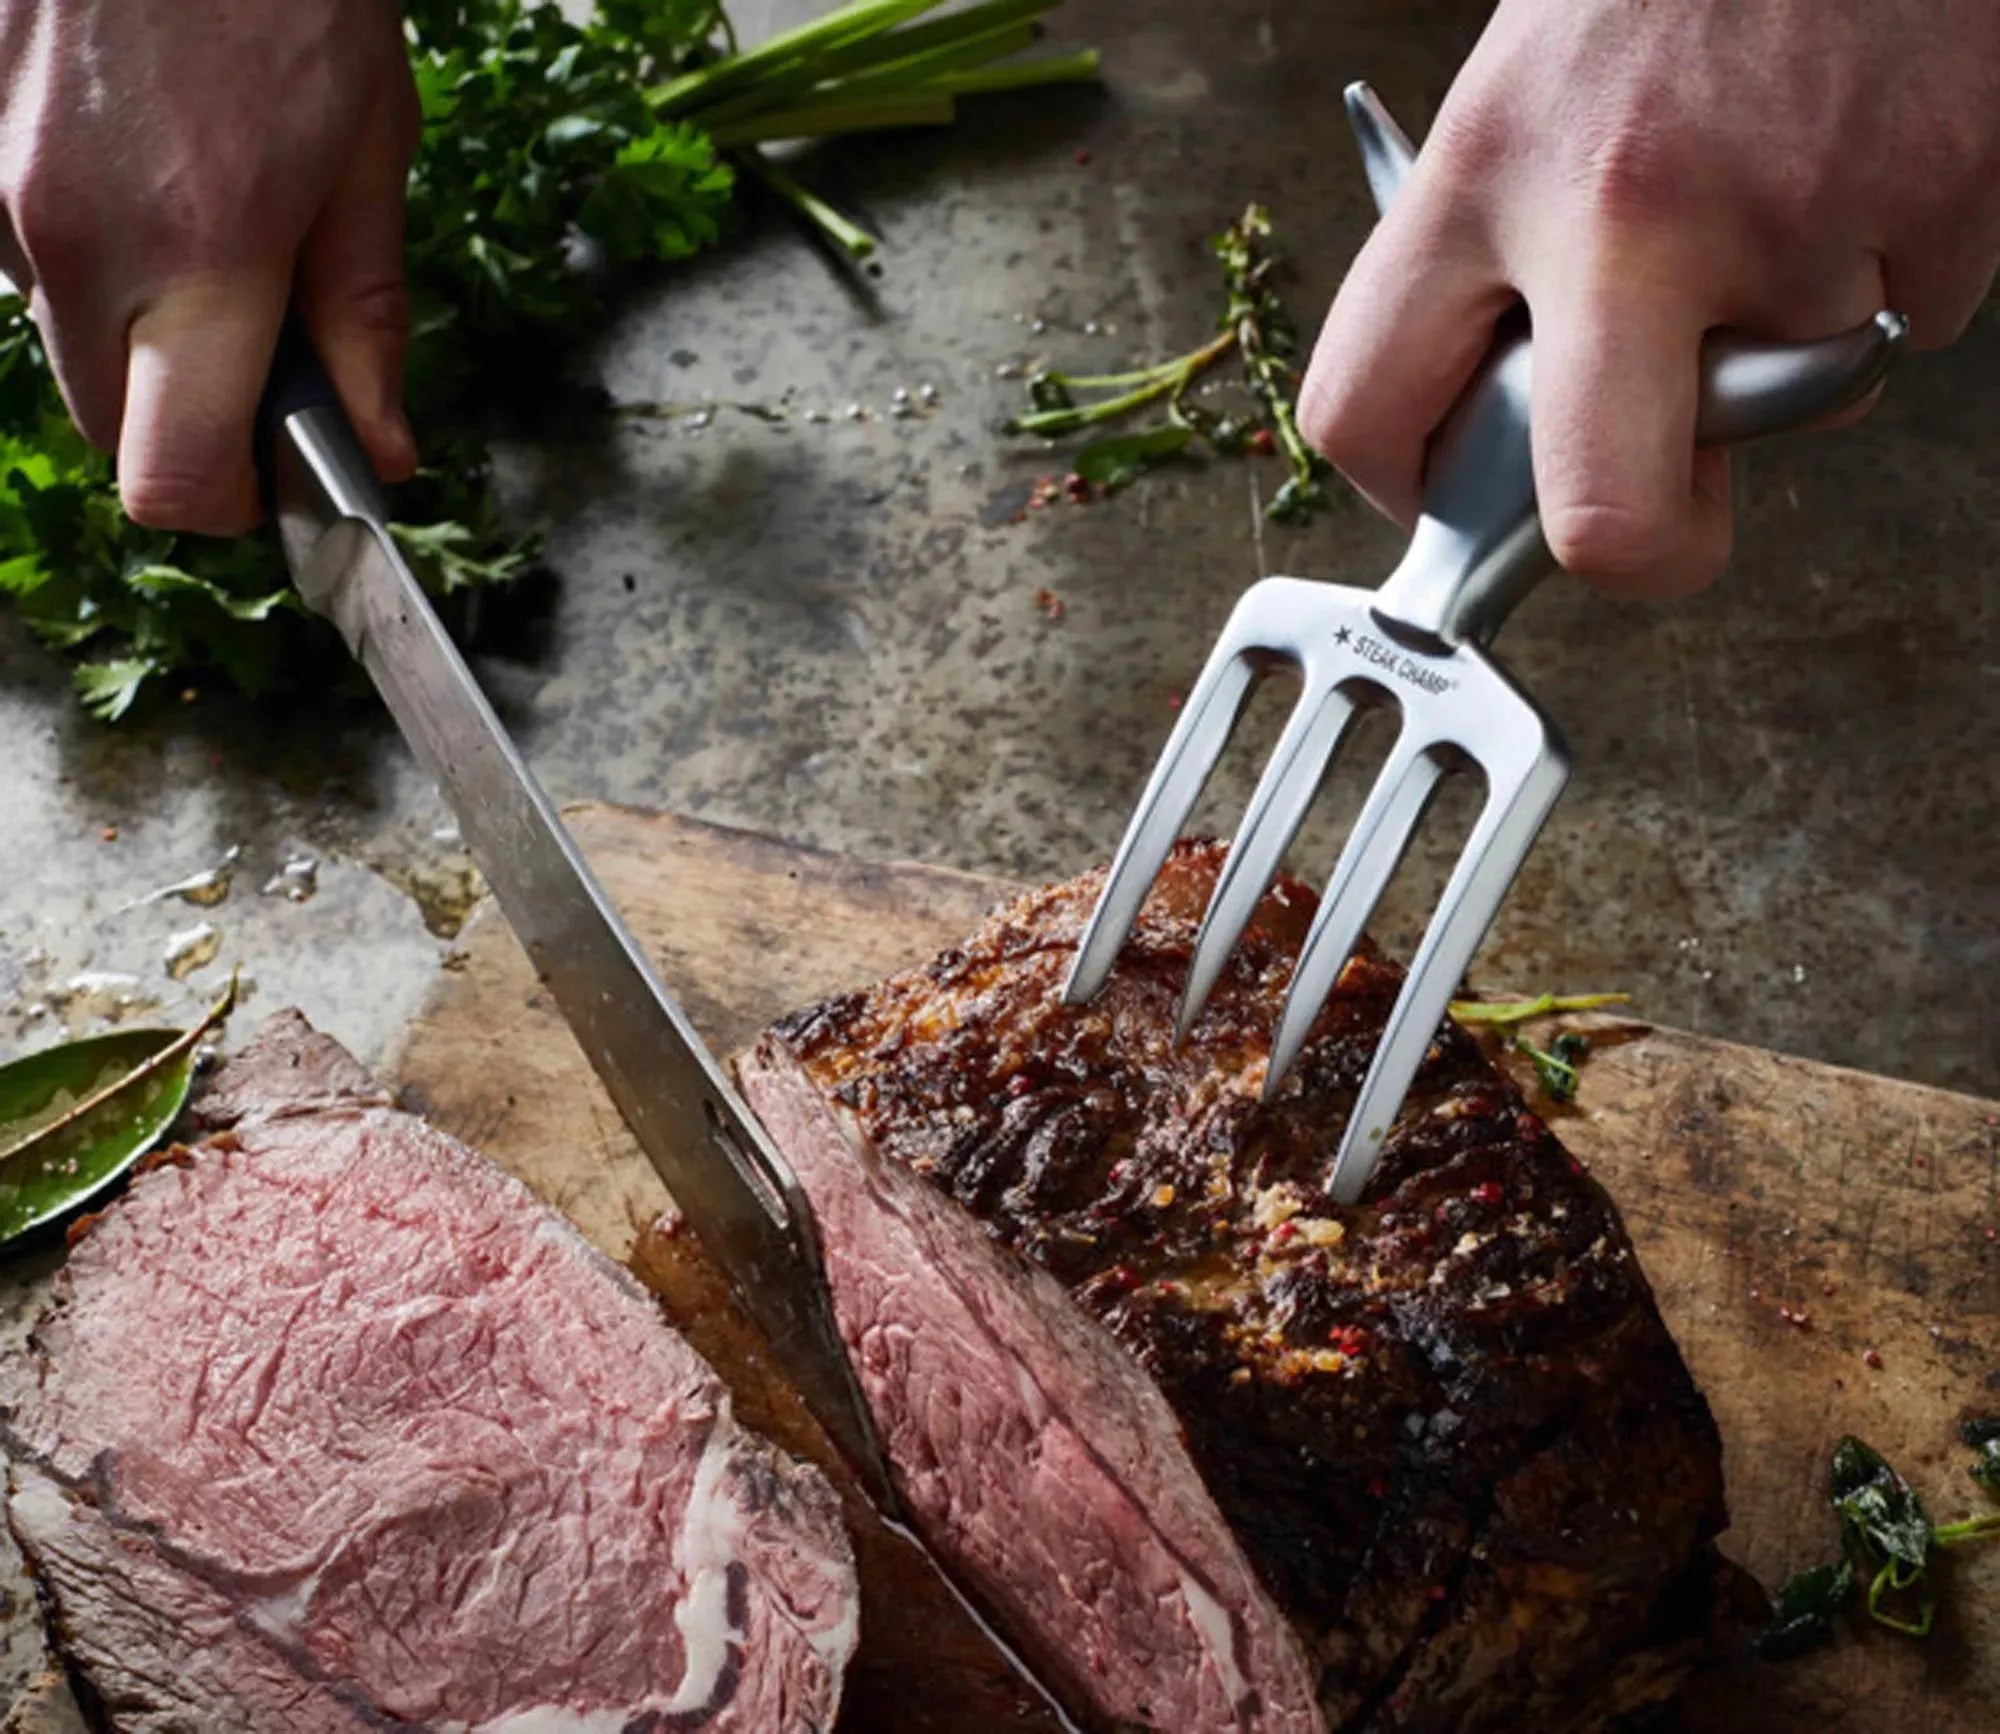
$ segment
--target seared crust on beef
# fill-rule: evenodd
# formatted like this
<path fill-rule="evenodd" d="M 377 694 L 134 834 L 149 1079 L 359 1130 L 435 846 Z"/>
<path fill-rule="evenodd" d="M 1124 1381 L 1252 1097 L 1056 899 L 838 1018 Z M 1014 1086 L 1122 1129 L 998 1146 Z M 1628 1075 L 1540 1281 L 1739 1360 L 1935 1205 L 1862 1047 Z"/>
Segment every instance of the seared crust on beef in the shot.
<path fill-rule="evenodd" d="M 1221 847 L 1191 842 L 1178 847 L 1109 985 L 1089 1007 L 1064 1008 L 1059 990 L 1102 876 L 1023 895 L 930 965 L 800 1012 L 773 1031 L 864 1144 L 951 1195 L 996 1239 L 1049 1272 L 1159 1383 L 1204 1482 L 1315 1662 L 1330 1728 L 1582 1727 L 1672 1688 L 1714 1577 L 1708 1542 L 1725 1524 L 1719 1441 L 1710 1415 L 1663 1324 L 1612 1202 L 1461 1029 L 1442 1028 L 1362 1204 L 1336 1208 L 1322 1190 L 1359 1082 L 1401 982 L 1400 971 L 1370 954 L 1350 965 L 1276 1105 L 1258 1106 L 1272 1029 L 1314 898 L 1289 879 L 1273 888 L 1188 1042 L 1173 1046 L 1174 1011 Z"/>

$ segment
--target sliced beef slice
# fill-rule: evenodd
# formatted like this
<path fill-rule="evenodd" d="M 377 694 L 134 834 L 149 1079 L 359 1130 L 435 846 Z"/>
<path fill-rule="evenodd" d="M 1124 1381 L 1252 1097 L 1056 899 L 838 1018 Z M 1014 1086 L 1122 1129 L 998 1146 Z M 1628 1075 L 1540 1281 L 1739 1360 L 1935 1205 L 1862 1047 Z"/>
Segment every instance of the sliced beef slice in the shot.
<path fill-rule="evenodd" d="M 1590 1729 L 1669 1694 L 1697 1650 L 1718 1567 L 1709 1542 L 1724 1524 L 1719 1442 L 1608 1199 L 1461 1030 L 1443 1027 L 1363 1202 L 1340 1209 L 1323 1190 L 1352 1101 L 1401 979 L 1372 953 L 1351 964 L 1275 1105 L 1259 1106 L 1271 1033 L 1313 896 L 1289 879 L 1273 888 L 1192 1037 L 1174 1044 L 1175 1006 L 1220 849 L 1180 845 L 1105 992 L 1087 1008 L 1063 1007 L 1059 991 L 1101 876 L 1026 895 L 930 965 L 790 1017 L 738 1062 L 745 1094 L 795 1164 L 819 1211 L 840 1315 L 917 1524 L 1088 1720 L 1189 1734 L 1221 1731 Z"/>
<path fill-rule="evenodd" d="M 857 1628 L 857 1581 L 831 1487 L 736 1424 L 725 1390 L 634 1281 L 485 1159 L 389 1104 L 340 1049 L 287 1016 L 226 1068 L 203 1106 L 209 1124 L 232 1127 L 152 1168 L 79 1238 L 28 1355 L 0 1375 L 0 1432 L 12 1460 L 9 1519 L 37 1575 L 58 1646 L 106 1723 L 148 1734 L 241 1727 L 276 1734 L 398 1726 L 492 1734 L 797 1734 L 830 1728 Z"/>

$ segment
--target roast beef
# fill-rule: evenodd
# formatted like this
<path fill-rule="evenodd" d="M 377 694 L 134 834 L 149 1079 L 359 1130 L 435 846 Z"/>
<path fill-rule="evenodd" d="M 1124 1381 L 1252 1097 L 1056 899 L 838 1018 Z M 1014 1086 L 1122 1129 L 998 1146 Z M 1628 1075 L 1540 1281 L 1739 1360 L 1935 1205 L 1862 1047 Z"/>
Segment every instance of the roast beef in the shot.
<path fill-rule="evenodd" d="M 720 1383 L 630 1277 L 481 1157 L 390 1105 L 351 1059 L 292 1014 L 274 1021 L 205 1099 L 213 1137 L 149 1170 L 76 1243 L 27 1356 L 0 1375 L 0 1423 L 12 1465 L 8 1517 L 38 1579 L 56 1644 L 100 1721 L 147 1734 L 302 1734 L 392 1726 L 482 1734 L 795 1734 L 830 1728 L 858 1626 L 855 1571 L 830 1486 L 739 1427 Z"/>
<path fill-rule="evenodd" d="M 1059 992 L 1100 876 L 1025 895 L 928 966 L 799 1012 L 769 1032 L 737 1068 L 749 1101 L 795 1163 L 819 1211 L 841 1319 L 916 1525 L 1088 1722 L 1192 1734 L 1228 1731 L 1591 1729 L 1668 1695 L 1697 1649 L 1719 1567 L 1710 1543 L 1725 1521 L 1717 1431 L 1655 1307 L 1613 1204 L 1461 1029 L 1441 1029 L 1363 1202 L 1339 1209 L 1323 1190 L 1348 1110 L 1401 978 L 1373 952 L 1351 964 L 1274 1106 L 1259 1107 L 1271 1030 L 1313 897 L 1293 880 L 1273 887 L 1195 1032 L 1176 1047 L 1174 1009 L 1220 850 L 1179 846 L 1113 979 L 1092 1005 L 1066 1009 Z"/>

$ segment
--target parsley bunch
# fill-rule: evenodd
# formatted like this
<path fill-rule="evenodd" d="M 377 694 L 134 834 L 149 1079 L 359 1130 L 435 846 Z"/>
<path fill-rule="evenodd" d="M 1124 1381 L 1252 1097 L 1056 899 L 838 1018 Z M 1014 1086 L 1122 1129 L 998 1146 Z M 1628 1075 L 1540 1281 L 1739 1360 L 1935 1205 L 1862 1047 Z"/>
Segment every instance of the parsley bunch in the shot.
<path fill-rule="evenodd" d="M 763 153 L 775 141 L 953 120 L 961 96 L 1096 76 L 1094 52 L 1017 61 L 1055 0 L 983 0 L 934 18 L 942 0 L 858 0 L 741 53 L 719 0 L 601 0 L 586 20 L 568 19 L 551 0 L 408 0 L 405 23 L 426 133 L 408 188 L 407 266 L 413 313 L 406 391 L 427 467 L 397 498 L 397 537 L 421 580 L 436 595 L 505 582 L 526 569 L 533 549 L 498 526 L 491 501 L 488 440 L 503 398 L 546 388 L 570 343 L 602 321 L 603 270 L 685 259 L 724 235 L 743 175 L 753 176 L 841 249 L 865 256 L 874 242 Z M 95 715 L 115 720 L 167 676 L 220 675 L 250 695 L 324 678 L 323 629 L 301 606 L 268 539 L 217 540 L 144 531 L 122 514 L 111 459 L 91 449 L 72 428 L 21 298 L 0 294 L 0 587 L 44 643 L 77 659 L 76 690 Z"/>

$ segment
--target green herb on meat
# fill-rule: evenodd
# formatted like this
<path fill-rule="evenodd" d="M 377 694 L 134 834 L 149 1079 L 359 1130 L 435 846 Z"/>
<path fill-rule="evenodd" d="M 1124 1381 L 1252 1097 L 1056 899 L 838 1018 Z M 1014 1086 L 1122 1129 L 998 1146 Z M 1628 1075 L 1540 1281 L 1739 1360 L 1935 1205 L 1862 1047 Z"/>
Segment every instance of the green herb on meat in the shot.
<path fill-rule="evenodd" d="M 507 583 L 530 563 L 533 546 L 501 528 L 492 501 L 488 445 L 508 401 L 535 401 L 571 344 L 601 324 L 605 289 L 600 269 L 684 259 L 725 234 L 745 179 L 759 183 L 835 247 L 860 257 L 874 240 L 765 154 L 766 144 L 884 127 L 950 123 L 965 96 L 1095 78 L 1095 52 L 1021 58 L 1054 0 L 983 0 L 945 12 L 942 0 L 857 0 L 741 53 L 718 0 L 604 0 L 579 19 L 547 0 L 409 0 L 405 20 L 426 135 L 408 187 L 407 268 L 413 315 L 407 398 L 426 467 L 397 497 L 398 541 L 434 594 Z M 122 515 L 112 463 L 73 432 L 23 300 L 0 295 L 0 588 L 43 642 L 75 661 L 78 696 L 100 718 L 122 717 L 162 676 L 218 676 L 250 694 L 323 680 L 346 662 L 322 655 L 325 629 L 296 603 L 276 549 L 265 539 L 213 540 L 144 531 Z"/>
<path fill-rule="evenodd" d="M 1054 439 L 1107 426 L 1161 402 L 1167 419 L 1138 433 L 1096 440 L 1079 450 L 1073 472 L 1083 479 L 1115 489 L 1148 468 L 1184 454 L 1198 443 L 1215 453 L 1283 452 L 1290 473 L 1266 507 L 1266 516 L 1282 522 L 1298 522 L 1326 503 L 1323 480 L 1329 465 L 1302 440 L 1295 417 L 1297 334 L 1272 280 L 1281 256 L 1267 211 L 1254 204 L 1211 245 L 1222 267 L 1226 297 L 1216 337 L 1182 355 L 1127 371 L 1097 376 L 1043 369 L 1026 382 L 1030 409 L 1005 423 L 1004 432 Z M 1194 400 L 1190 389 L 1210 368 L 1234 353 L 1259 414 L 1248 417 L 1219 416 Z"/>
<path fill-rule="evenodd" d="M 1564 996 L 1546 993 L 1532 998 L 1506 1001 L 1453 1001 L 1449 1009 L 1452 1019 L 1464 1026 L 1486 1026 L 1502 1033 L 1507 1045 L 1524 1055 L 1533 1066 L 1542 1089 L 1554 1103 L 1574 1100 L 1578 1084 L 1578 1066 L 1591 1050 L 1587 1037 L 1577 1032 L 1562 1032 L 1545 1049 L 1529 1039 L 1520 1026 L 1547 1016 L 1594 1010 L 1629 1002 L 1628 993 L 1602 993 Z"/>
<path fill-rule="evenodd" d="M 56 1045 L 0 1066 L 0 1245 L 59 1218 L 110 1186 L 167 1133 L 187 1099 L 199 1043 L 226 1018 L 235 1001 L 235 982 L 202 1019 L 188 1030 L 126 1030 Z"/>
<path fill-rule="evenodd" d="M 1798 1654 L 1833 1635 L 1835 1616 L 1852 1605 L 1858 1591 L 1870 1620 L 1918 1639 L 1931 1632 L 1937 1607 L 1936 1588 L 1930 1574 L 1934 1552 L 2000 1536 L 2000 1511 L 1983 1513 L 1949 1524 L 1935 1525 L 1912 1486 L 1877 1451 L 1852 1435 L 1838 1442 L 1829 1467 L 1828 1501 L 1840 1524 L 1841 1555 L 1836 1562 L 1794 1575 L 1779 1591 L 1772 1621 L 1756 1641 L 1757 1652 L 1773 1659 Z M 1965 1442 L 1983 1450 L 1989 1436 L 1977 1422 L 1964 1428 Z"/>
<path fill-rule="evenodd" d="M 1574 1099 L 1578 1085 L 1577 1064 L 1590 1052 L 1587 1038 L 1577 1032 L 1566 1032 L 1557 1036 L 1545 1050 L 1517 1032 L 1511 1039 L 1511 1045 L 1530 1060 L 1545 1094 L 1554 1102 L 1565 1103 Z"/>

